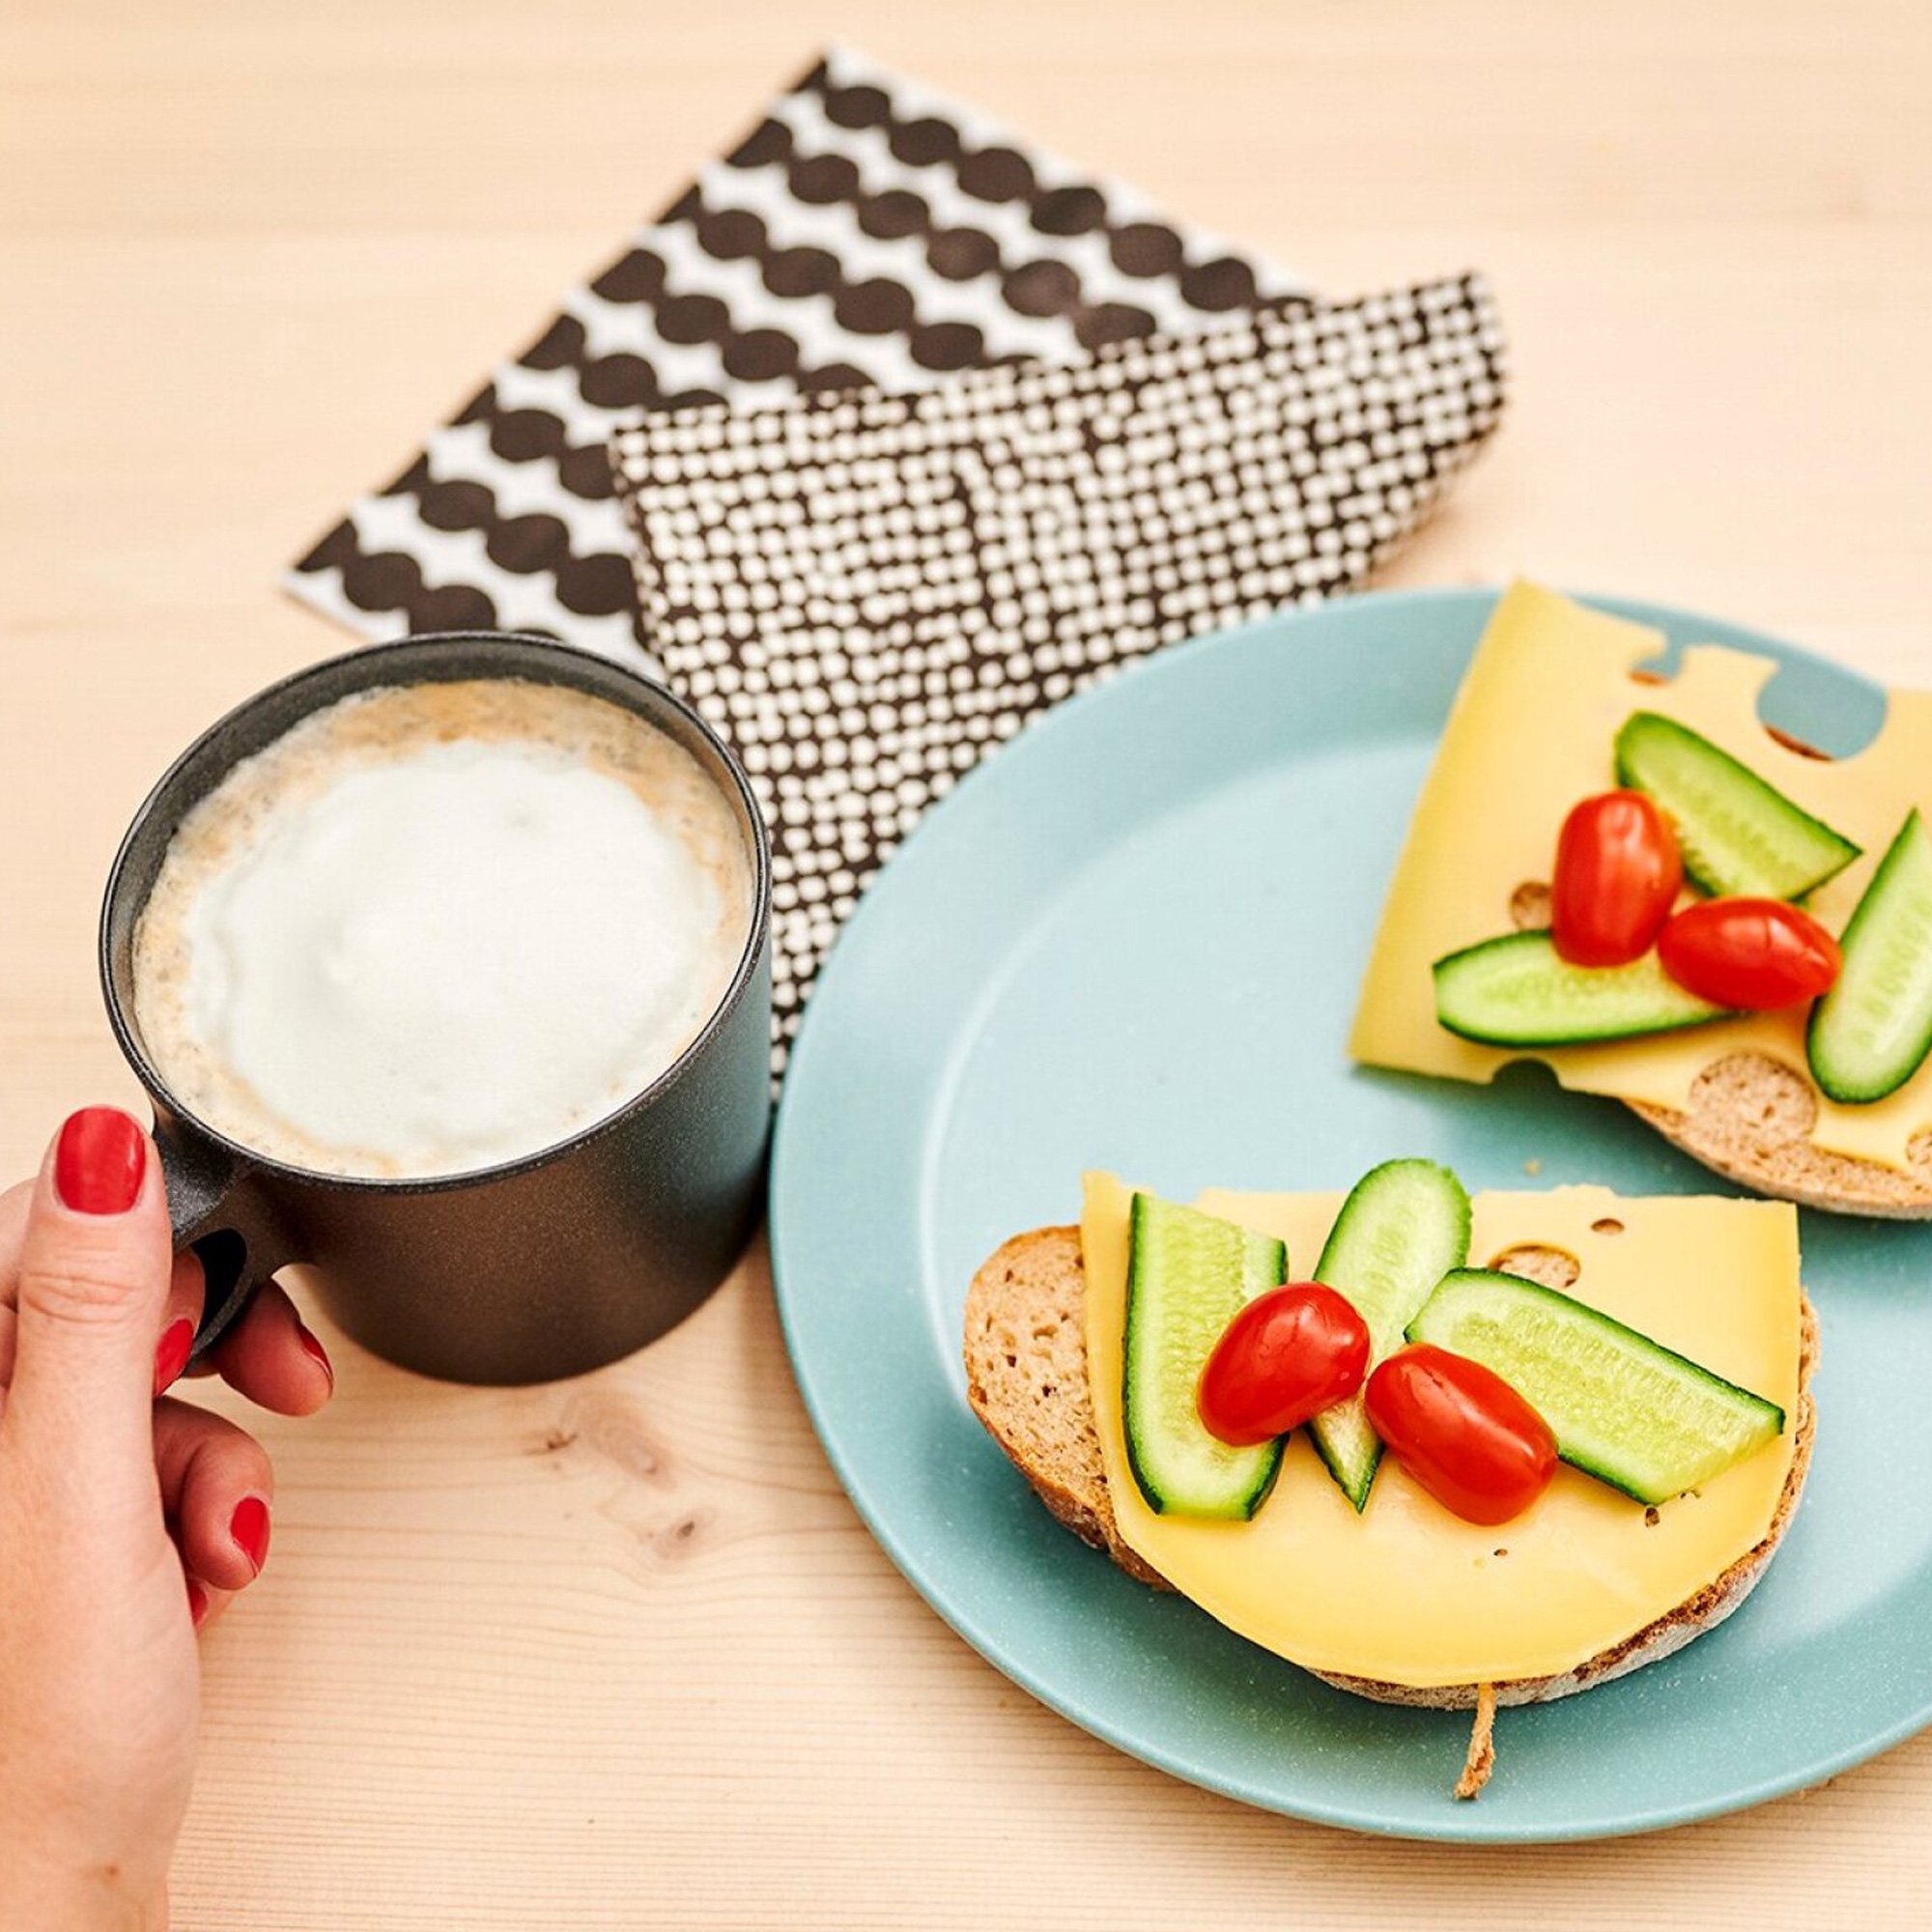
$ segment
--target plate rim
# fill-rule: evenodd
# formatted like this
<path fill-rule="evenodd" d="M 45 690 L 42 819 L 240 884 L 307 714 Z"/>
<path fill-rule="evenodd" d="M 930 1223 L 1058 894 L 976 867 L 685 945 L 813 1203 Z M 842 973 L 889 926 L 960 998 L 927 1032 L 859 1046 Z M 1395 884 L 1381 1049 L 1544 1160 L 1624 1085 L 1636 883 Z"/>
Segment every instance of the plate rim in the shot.
<path fill-rule="evenodd" d="M 1058 1716 L 1124 1754 L 1187 1783 L 1268 1813 L 1369 1835 L 1414 1842 L 1487 1844 L 1574 1843 L 1645 1834 L 1747 1810 L 1824 1782 L 1892 1748 L 1932 1724 L 1932 1697 L 1870 1736 L 1744 1786 L 1699 1800 L 1634 1808 L 1619 1816 L 1534 1826 L 1485 1823 L 1478 1804 L 1446 1810 L 1440 1828 L 1378 1817 L 1358 1804 L 1283 1799 L 1241 1776 L 1207 1771 L 1155 1736 L 1129 1732 L 1010 1654 L 979 1616 L 957 1604 L 875 1502 L 802 1357 L 804 1346 L 786 1280 L 783 1189 L 799 1126 L 800 1065 L 811 1065 L 824 1026 L 814 1024 L 826 980 L 836 973 L 851 933 L 865 928 L 881 881 L 924 842 L 931 823 L 1001 763 L 998 746 L 924 814 L 868 884 L 828 955 L 790 1049 L 774 1125 L 767 1197 L 767 1225 L 775 1302 L 793 1378 L 822 1451 L 868 1534 L 935 1615 L 1001 1674 Z M 1149 654 L 1035 718 L 1014 742 L 1050 738 L 1112 689 L 1172 675 L 1197 655 L 1300 619 L 1344 616 L 1357 610 L 1404 605 L 1492 609 L 1507 584 L 1465 584 L 1372 590 L 1276 611 L 1255 621 L 1193 637 Z M 1562 595 L 1600 611 L 1677 633 L 1708 627 L 1784 661 L 1817 668 L 1882 696 L 1888 688 L 1864 672 L 1749 625 L 1652 599 L 1553 586 Z"/>

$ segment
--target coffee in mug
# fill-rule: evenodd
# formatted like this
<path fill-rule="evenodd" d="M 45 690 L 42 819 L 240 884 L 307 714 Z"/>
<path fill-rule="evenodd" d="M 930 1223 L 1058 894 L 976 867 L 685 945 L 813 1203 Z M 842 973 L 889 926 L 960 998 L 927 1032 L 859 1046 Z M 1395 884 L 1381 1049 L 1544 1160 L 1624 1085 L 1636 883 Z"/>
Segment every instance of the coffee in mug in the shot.
<path fill-rule="evenodd" d="M 286 1165 L 335 1176 L 407 1179 L 467 1173 L 533 1153 L 582 1130 L 647 1088 L 697 1036 L 730 986 L 751 934 L 755 871 L 738 813 L 691 753 L 636 712 L 564 684 L 502 677 L 383 686 L 338 698 L 234 766 L 177 825 L 134 931 L 134 1014 L 153 1063 L 182 1103 L 231 1140 Z"/>

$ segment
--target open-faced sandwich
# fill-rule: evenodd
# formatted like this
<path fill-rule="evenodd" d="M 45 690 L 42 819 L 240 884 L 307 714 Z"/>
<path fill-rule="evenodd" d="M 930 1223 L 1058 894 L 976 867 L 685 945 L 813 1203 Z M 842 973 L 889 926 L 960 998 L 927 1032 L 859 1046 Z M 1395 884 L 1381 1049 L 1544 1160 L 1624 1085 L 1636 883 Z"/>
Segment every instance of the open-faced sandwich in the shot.
<path fill-rule="evenodd" d="M 1494 1707 L 1567 1696 L 1667 1656 L 1736 1609 L 1763 1572 L 1795 1512 L 1811 1452 L 1814 1325 L 1800 1285 L 1797 1215 L 1787 1204 L 1687 1197 L 1622 1199 L 1597 1186 L 1467 1195 L 1452 1173 L 1424 1160 L 1378 1166 L 1348 1195 L 1208 1193 L 1185 1207 L 1090 1174 L 1079 1227 L 1042 1228 L 1009 1239 L 975 1275 L 963 1319 L 969 1396 L 977 1414 L 1059 1520 L 1146 1583 L 1176 1589 L 1243 1636 L 1346 1690 L 1376 1699 L 1477 1712 L 1458 1796 L 1474 1796 L 1490 1774 Z"/>
<path fill-rule="evenodd" d="M 1521 1058 L 1544 1061 L 1566 1088 L 1616 1097 L 1703 1163 L 1757 1191 L 1828 1210 L 1932 1218 L 1932 693 L 1891 692 L 1880 734 L 1857 754 L 1834 761 L 1765 726 L 1757 706 L 1776 661 L 1717 645 L 1690 646 L 1673 676 L 1658 675 L 1662 635 L 1520 583 L 1501 598 L 1459 693 L 1390 889 L 1349 1044 L 1359 1063 L 1480 1082 Z"/>

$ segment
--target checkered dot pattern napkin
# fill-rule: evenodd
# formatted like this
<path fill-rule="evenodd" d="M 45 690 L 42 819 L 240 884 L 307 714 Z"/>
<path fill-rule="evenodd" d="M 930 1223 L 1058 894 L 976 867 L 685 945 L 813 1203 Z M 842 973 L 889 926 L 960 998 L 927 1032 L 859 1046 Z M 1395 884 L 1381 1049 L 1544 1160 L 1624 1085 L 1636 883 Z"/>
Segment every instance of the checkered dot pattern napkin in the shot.
<path fill-rule="evenodd" d="M 293 593 L 371 639 L 451 628 L 539 631 L 666 673 L 741 751 L 774 828 L 780 1052 L 827 946 L 868 877 L 927 805 L 1037 711 L 1158 644 L 1349 587 L 1407 531 L 1494 426 L 1501 400 L 1499 329 L 1486 291 L 1465 279 L 1326 308 L 1294 277 L 1017 136 L 984 115 L 844 50 L 832 50 L 769 103 L 755 126 L 561 306 L 388 484 L 362 497 L 288 575 Z"/>
<path fill-rule="evenodd" d="M 668 678 L 741 753 L 773 830 L 777 1009 L 783 1042 L 838 925 L 898 839 L 980 756 L 1040 710 L 1160 645 L 1347 589 L 1411 529 L 1495 427 L 1503 402 L 1500 326 L 1484 284 L 1465 276 L 1335 306 L 1268 304 L 1215 333 L 1155 336 L 1106 345 L 1074 366 L 1036 363 L 972 372 L 927 392 L 820 394 L 769 410 L 696 409 L 642 417 L 612 440 L 617 483 L 638 538 L 633 560 L 644 625 Z"/>

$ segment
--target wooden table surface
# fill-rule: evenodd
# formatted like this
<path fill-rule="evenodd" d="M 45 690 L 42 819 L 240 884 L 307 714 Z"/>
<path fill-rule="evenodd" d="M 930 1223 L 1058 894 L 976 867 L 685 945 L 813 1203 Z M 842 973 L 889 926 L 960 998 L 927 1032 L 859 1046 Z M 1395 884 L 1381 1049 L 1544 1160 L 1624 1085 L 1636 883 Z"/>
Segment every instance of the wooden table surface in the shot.
<path fill-rule="evenodd" d="M 1387 581 L 1422 584 L 1534 574 L 1724 611 L 1899 680 L 1932 681 L 1925 552 L 1931 497 L 1932 32 L 1923 7 L 1630 0 L 1625 5 L 983 0 L 970 7 L 642 4 L 14 0 L 0 20 L 0 1172 L 24 1172 L 69 1106 L 137 1096 L 105 1031 L 91 962 L 97 894 L 119 829 L 173 750 L 232 700 L 346 639 L 276 594 L 276 573 L 360 487 L 389 474 L 434 419 L 830 36 L 854 43 L 1347 293 L 1476 263 L 1493 274 L 1517 349 L 1514 415 L 1495 448 Z M 694 1321 L 640 1357 L 576 1384 L 512 1393 L 432 1386 L 335 1342 L 341 1392 L 319 1421 L 260 1424 L 281 1472 L 275 1551 L 266 1579 L 210 1642 L 202 1777 L 178 1864 L 179 1921 L 196 1932 L 475 1927 L 1745 1926 L 1921 1925 L 1932 1919 L 1932 1737 L 1802 1798 L 1646 1841 L 1475 1852 L 1360 1839 L 1263 1815 L 1166 1779 L 1053 1718 L 954 1638 L 873 1547 L 829 1473 L 788 1375 L 761 1257 Z"/>

